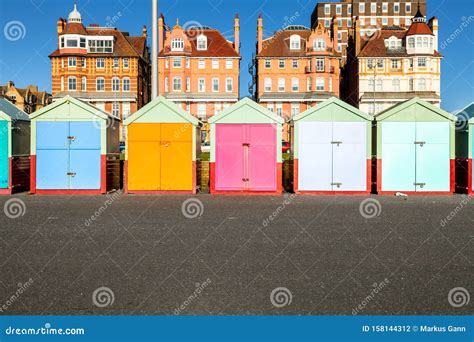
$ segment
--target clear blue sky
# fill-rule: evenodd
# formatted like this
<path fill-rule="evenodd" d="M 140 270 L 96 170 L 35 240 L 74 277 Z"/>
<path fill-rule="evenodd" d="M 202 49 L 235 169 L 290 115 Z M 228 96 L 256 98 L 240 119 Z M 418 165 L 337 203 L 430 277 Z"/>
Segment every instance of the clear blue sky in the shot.
<path fill-rule="evenodd" d="M 9 80 L 15 81 L 16 85 L 22 87 L 28 84 L 36 84 L 42 89 L 51 90 L 50 64 L 48 56 L 57 47 L 56 23 L 59 16 L 66 17 L 73 7 L 73 0 L 0 0 L 0 85 Z M 259 12 L 264 15 L 265 34 L 269 35 L 280 29 L 291 16 L 299 17 L 294 23 L 309 26 L 311 13 L 317 1 L 313 0 L 159 0 L 159 11 L 164 13 L 168 25 L 173 25 L 179 16 L 181 24 L 192 21 L 218 29 L 229 39 L 233 39 L 233 17 L 238 12 L 241 19 L 241 38 L 243 58 L 241 68 L 241 96 L 247 95 L 247 85 L 250 79 L 248 72 L 248 64 L 255 50 L 256 30 L 256 22 Z M 428 16 L 438 16 L 440 23 L 440 44 L 453 34 L 455 39 L 440 51 L 445 56 L 442 67 L 442 88 L 443 108 L 449 111 L 459 109 L 474 100 L 474 0 L 428 0 Z M 85 24 L 96 23 L 104 25 L 120 12 L 122 15 L 115 26 L 134 35 L 141 35 L 143 25 L 151 26 L 151 0 L 76 0 Z M 24 37 L 15 41 L 6 40 L 5 25 L 12 21 L 20 21 L 25 27 Z M 462 29 L 463 18 L 468 25 Z M 455 34 L 456 30 L 461 28 L 462 32 Z"/>

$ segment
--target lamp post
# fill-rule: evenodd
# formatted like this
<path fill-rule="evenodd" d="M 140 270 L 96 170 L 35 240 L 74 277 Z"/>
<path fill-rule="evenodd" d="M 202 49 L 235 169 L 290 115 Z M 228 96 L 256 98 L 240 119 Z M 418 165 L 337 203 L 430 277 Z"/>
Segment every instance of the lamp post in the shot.
<path fill-rule="evenodd" d="M 152 0 L 152 63 L 152 99 L 155 99 L 158 95 L 158 38 L 159 40 L 158 33 L 158 0 Z"/>

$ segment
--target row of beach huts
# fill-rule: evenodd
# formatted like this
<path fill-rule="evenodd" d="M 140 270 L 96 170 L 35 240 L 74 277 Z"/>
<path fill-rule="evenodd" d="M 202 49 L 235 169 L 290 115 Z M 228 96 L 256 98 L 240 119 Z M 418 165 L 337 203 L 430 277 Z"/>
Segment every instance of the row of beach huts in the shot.
<path fill-rule="evenodd" d="M 201 171 L 199 166 L 201 122 L 164 97 L 158 97 L 123 122 L 127 135 L 125 161 L 121 162 L 119 140 L 119 119 L 71 96 L 66 97 L 28 116 L 4 99 L 0 99 L 0 195 L 29 190 L 31 194 L 104 194 L 123 185 L 124 191 L 131 194 L 198 193 Z M 397 193 L 438 195 L 459 192 L 472 193 L 472 163 L 474 118 L 455 116 L 416 97 L 372 117 L 336 98 L 332 98 L 296 116 L 291 119 L 291 158 L 293 191 L 298 194 L 393 194 Z M 283 119 L 249 99 L 244 99 L 210 119 L 210 193 L 215 194 L 278 194 L 282 192 L 282 131 Z"/>

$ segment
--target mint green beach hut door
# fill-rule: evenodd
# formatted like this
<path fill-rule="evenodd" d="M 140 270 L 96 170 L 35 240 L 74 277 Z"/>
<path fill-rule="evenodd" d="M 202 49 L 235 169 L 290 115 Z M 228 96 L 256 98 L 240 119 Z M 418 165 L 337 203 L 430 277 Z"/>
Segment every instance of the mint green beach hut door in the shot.
<path fill-rule="evenodd" d="M 416 191 L 415 182 L 416 184 L 416 150 L 413 145 L 416 139 L 416 126 L 415 122 L 384 122 L 382 125 L 382 191 L 404 191 L 411 192 Z"/>
<path fill-rule="evenodd" d="M 0 189 L 4 189 L 8 188 L 9 161 L 8 160 L 8 122 L 5 120 L 0 120 Z"/>
<path fill-rule="evenodd" d="M 421 192 L 429 192 L 450 191 L 450 127 L 448 122 L 418 122 L 416 125 L 416 140 L 415 144 L 416 152 L 416 191 Z"/>

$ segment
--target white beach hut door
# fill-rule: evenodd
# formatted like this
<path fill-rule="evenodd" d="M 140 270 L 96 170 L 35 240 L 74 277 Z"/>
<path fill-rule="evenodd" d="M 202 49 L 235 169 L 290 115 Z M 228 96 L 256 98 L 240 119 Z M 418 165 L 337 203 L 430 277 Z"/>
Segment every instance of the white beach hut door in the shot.
<path fill-rule="evenodd" d="M 333 137 L 332 141 L 333 151 L 333 191 L 367 191 L 367 122 L 333 122 Z"/>
<path fill-rule="evenodd" d="M 333 162 L 332 149 L 332 122 L 301 122 L 299 125 L 299 142 L 298 151 L 299 155 L 298 160 L 298 187 L 300 191 L 332 191 L 332 166 Z"/>

